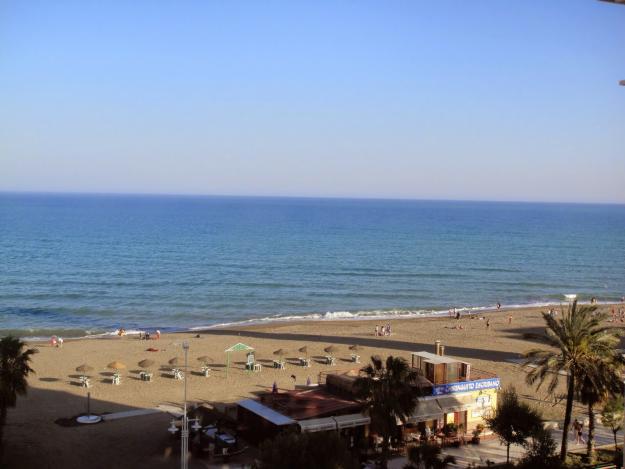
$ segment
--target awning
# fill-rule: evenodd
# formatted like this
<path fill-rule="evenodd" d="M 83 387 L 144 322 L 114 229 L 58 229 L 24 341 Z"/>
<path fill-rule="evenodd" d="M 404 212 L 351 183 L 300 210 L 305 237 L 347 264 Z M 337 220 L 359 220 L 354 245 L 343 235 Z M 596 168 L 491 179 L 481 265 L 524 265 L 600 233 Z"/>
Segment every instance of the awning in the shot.
<path fill-rule="evenodd" d="M 430 420 L 441 420 L 443 416 L 443 413 L 436 399 L 421 400 L 420 398 L 417 403 L 417 407 L 411 416 L 407 419 L 406 423 L 413 423 L 424 422 Z"/>
<path fill-rule="evenodd" d="M 338 429 L 350 428 L 367 425 L 369 424 L 371 420 L 370 417 L 359 413 L 356 414 L 344 415 L 332 417 L 336 422 Z"/>
<path fill-rule="evenodd" d="M 462 395 L 439 397 L 437 400 L 443 412 L 446 413 L 461 412 L 470 409 L 475 403 L 475 399 L 470 395 Z"/>
<path fill-rule="evenodd" d="M 324 431 L 337 430 L 337 422 L 331 417 L 326 418 L 313 419 L 298 421 L 298 423 L 302 432 L 315 432 Z"/>
<path fill-rule="evenodd" d="M 296 423 L 296 421 L 284 415 L 279 413 L 255 400 L 247 399 L 238 402 L 237 404 L 249 411 L 278 426 L 288 425 Z"/>

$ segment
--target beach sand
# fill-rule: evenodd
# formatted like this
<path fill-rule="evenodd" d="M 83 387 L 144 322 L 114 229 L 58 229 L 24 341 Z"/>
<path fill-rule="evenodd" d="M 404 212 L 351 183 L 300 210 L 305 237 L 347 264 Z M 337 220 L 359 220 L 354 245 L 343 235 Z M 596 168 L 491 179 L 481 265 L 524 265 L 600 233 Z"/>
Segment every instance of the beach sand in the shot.
<path fill-rule="evenodd" d="M 188 381 L 188 398 L 190 402 L 222 404 L 235 402 L 269 389 L 275 381 L 280 389 L 294 389 L 293 374 L 297 384 L 304 384 L 309 376 L 315 382 L 320 372 L 332 370 L 345 371 L 361 366 L 350 363 L 348 345 L 359 344 L 363 364 L 372 355 L 405 357 L 410 362 L 410 352 L 434 350 L 434 340 L 441 339 L 446 354 L 470 362 L 473 367 L 499 375 L 503 386 L 514 385 L 522 396 L 541 410 L 546 419 L 562 418 L 563 405 L 554 403 L 554 398 L 525 384 L 525 373 L 515 362 L 523 352 L 539 344 L 523 339 L 526 332 L 540 332 L 545 325 L 540 312 L 546 308 L 527 308 L 478 314 L 490 319 L 490 330 L 486 326 L 486 321 L 467 317 L 457 320 L 446 317 L 371 321 L 356 320 L 279 323 L 211 330 L 189 333 L 165 334 L 158 340 L 143 341 L 134 336 L 97 339 L 67 340 L 62 348 L 52 347 L 45 343 L 31 343 L 41 352 L 33 356 L 32 368 L 37 372 L 29 380 L 29 395 L 19 399 L 17 408 L 9 410 L 5 434 L 5 465 L 16 468 L 55 467 L 172 467 L 177 457 L 167 430 L 171 416 L 164 412 L 109 421 L 89 427 L 62 426 L 54 422 L 77 415 L 86 411 L 86 389 L 76 385 L 78 374 L 74 370 L 80 364 L 87 363 L 92 366 L 91 408 L 94 413 L 114 413 L 130 410 L 155 408 L 160 405 L 180 406 L 183 398 L 183 382 L 172 379 L 168 372 L 159 370 L 173 357 L 183 358 L 182 341 L 188 340 L 191 372 Z M 255 348 L 257 358 L 264 366 L 262 373 L 245 373 L 244 368 L 245 353 L 231 354 L 231 367 L 227 379 L 225 371 L 226 356 L 224 350 L 239 341 Z M 271 368 L 274 350 L 281 348 L 290 351 L 285 356 L 288 362 L 301 355 L 297 349 L 307 344 L 313 367 L 306 369 L 288 363 L 286 371 Z M 149 383 L 137 379 L 138 362 L 146 357 L 155 360 L 154 381 Z M 115 360 L 121 361 L 129 367 L 122 372 L 122 385 L 112 386 L 106 365 Z M 324 356 L 323 348 L 331 344 L 339 347 L 337 367 L 316 363 L 315 358 Z M 197 357 L 207 355 L 215 359 L 209 379 L 200 375 Z M 374 325 L 390 322 L 393 333 L 391 337 L 374 337 Z M 158 348 L 158 352 L 147 352 L 148 347 Z M 581 406 L 574 411 L 582 413 Z"/>

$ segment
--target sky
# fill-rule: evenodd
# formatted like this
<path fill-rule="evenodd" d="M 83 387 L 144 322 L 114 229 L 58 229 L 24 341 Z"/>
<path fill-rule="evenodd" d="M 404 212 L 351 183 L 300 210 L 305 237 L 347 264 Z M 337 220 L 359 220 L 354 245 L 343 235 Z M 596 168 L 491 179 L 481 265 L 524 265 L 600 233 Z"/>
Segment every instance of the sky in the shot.
<path fill-rule="evenodd" d="M 593 202 L 625 203 L 625 88 L 617 83 L 625 77 L 625 7 L 592 0 L 440 1 L 150 1 L 4 1 L 0 3 L 0 191 L 147 193 Z"/>

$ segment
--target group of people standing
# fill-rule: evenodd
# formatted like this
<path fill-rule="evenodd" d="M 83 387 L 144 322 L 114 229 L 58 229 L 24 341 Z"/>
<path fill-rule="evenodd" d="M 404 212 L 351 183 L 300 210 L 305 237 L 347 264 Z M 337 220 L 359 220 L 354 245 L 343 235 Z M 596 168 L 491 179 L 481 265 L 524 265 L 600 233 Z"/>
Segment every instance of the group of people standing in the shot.
<path fill-rule="evenodd" d="M 390 323 L 385 324 L 387 325 L 376 325 L 375 328 L 375 336 L 390 336 L 391 334 L 391 327 Z"/>

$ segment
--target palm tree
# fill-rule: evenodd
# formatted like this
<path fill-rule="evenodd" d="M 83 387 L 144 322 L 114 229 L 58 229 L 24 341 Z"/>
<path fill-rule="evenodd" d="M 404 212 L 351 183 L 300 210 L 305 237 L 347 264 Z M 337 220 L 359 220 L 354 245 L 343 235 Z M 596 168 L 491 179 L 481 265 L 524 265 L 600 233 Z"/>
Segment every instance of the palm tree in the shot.
<path fill-rule="evenodd" d="M 411 464 L 404 466 L 404 469 L 445 469 L 450 464 L 455 464 L 456 462 L 455 457 L 448 455 L 441 457 L 442 449 L 438 446 L 425 443 L 414 447 L 410 448 L 408 452 L 408 458 Z"/>
<path fill-rule="evenodd" d="M 3 429 L 6 419 L 8 407 L 15 407 L 18 395 L 25 395 L 27 391 L 27 377 L 32 370 L 29 365 L 31 359 L 31 355 L 35 353 L 34 349 L 23 350 L 26 344 L 17 338 L 10 336 L 0 339 L 0 462 L 2 457 L 2 445 Z"/>
<path fill-rule="evenodd" d="M 530 384 L 538 383 L 537 389 L 544 383 L 548 381 L 548 392 L 553 393 L 558 385 L 561 372 L 565 372 L 567 377 L 567 388 L 565 414 L 560 456 L 561 461 L 565 460 L 567 452 L 568 440 L 568 433 L 571 420 L 573 400 L 575 396 L 576 386 L 576 380 L 583 377 L 590 368 L 590 361 L 591 357 L 611 356 L 614 352 L 615 339 L 619 334 L 612 328 L 601 326 L 603 316 L 594 314 L 597 306 L 585 306 L 577 307 L 577 301 L 574 301 L 559 319 L 543 312 L 543 317 L 546 323 L 545 335 L 532 335 L 533 338 L 538 338 L 553 348 L 549 349 L 535 349 L 528 351 L 525 355 L 526 360 L 525 365 L 532 365 L 536 366 L 527 374 L 526 381 Z"/>
<path fill-rule="evenodd" d="M 595 417 L 594 406 L 606 400 L 612 395 L 620 395 L 622 391 L 620 372 L 622 368 L 622 359 L 618 353 L 614 352 L 607 356 L 602 356 L 590 357 L 582 370 L 583 375 L 578 379 L 577 392 L 580 401 L 588 407 L 588 413 L 589 421 L 587 445 L 587 458 L 589 463 L 593 463 L 595 456 L 595 437 L 594 439 L 596 417 Z M 614 337 L 615 341 L 615 347 L 618 341 L 618 337 Z"/>
<path fill-rule="evenodd" d="M 361 370 L 366 375 L 357 379 L 355 385 L 356 395 L 364 401 L 365 407 L 371 419 L 371 426 L 383 439 L 380 466 L 385 468 L 387 463 L 389 450 L 389 441 L 391 437 L 396 436 L 397 432 L 398 421 L 404 422 L 415 410 L 417 403 L 417 394 L 412 385 L 417 377 L 417 372 L 411 370 L 407 362 L 403 358 L 390 356 L 386 360 L 385 364 L 379 356 L 373 356 L 369 365 Z"/>

